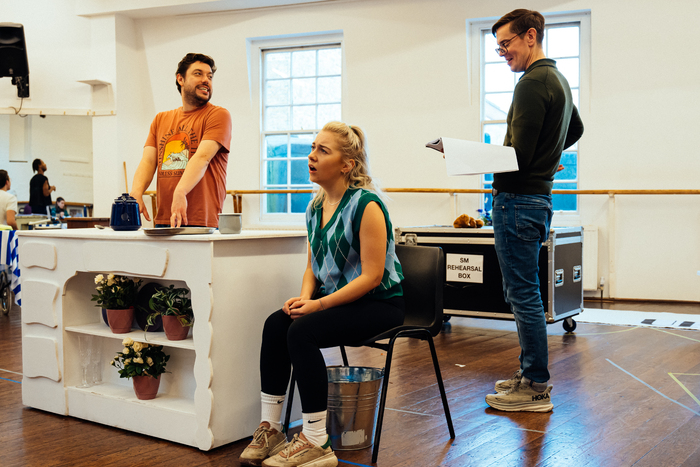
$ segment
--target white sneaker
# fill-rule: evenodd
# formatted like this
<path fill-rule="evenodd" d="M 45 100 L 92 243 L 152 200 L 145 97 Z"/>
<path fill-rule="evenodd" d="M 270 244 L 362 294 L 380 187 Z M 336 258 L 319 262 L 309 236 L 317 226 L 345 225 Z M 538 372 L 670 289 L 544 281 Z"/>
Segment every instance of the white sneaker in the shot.
<path fill-rule="evenodd" d="M 515 386 L 503 393 L 492 394 L 488 394 L 485 399 L 487 404 L 496 410 L 509 411 L 548 412 L 553 409 L 550 394 L 553 386 L 549 385 L 541 391 L 536 390 L 533 386 L 534 384 L 546 386 L 546 383 L 534 383 L 523 377 L 521 380 L 516 382 Z"/>
<path fill-rule="evenodd" d="M 495 391 L 498 393 L 505 392 L 515 386 L 521 380 L 522 376 L 522 372 L 519 368 L 513 375 L 510 379 L 506 380 L 498 380 L 495 385 Z"/>

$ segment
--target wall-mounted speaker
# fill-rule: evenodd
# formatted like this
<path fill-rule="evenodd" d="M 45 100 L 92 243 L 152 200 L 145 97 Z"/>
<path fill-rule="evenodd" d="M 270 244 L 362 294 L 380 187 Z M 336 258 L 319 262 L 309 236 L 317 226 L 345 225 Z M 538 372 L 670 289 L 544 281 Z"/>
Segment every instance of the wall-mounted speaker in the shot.
<path fill-rule="evenodd" d="M 17 85 L 18 97 L 22 98 L 29 97 L 29 69 L 23 25 L 14 23 L 0 23 L 0 77 L 12 77 L 12 84 Z"/>

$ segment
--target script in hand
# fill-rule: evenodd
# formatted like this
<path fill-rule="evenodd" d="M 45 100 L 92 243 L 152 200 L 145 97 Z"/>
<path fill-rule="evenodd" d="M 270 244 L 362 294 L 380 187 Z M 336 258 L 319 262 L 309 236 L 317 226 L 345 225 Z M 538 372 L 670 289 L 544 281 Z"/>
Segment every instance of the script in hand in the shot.
<path fill-rule="evenodd" d="M 519 170 L 516 154 L 514 148 L 506 146 L 495 145 L 443 137 L 426 143 L 426 147 L 442 152 L 445 158 L 448 176 L 469 175 L 492 173 L 511 172 Z"/>

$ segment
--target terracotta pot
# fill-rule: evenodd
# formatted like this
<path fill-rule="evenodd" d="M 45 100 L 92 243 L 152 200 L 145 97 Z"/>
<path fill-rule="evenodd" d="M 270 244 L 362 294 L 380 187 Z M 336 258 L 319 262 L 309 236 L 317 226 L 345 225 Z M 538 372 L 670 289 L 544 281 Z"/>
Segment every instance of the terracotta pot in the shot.
<path fill-rule="evenodd" d="M 189 331 L 189 327 L 183 326 L 182 325 L 176 316 L 166 316 L 162 316 L 163 320 L 163 327 L 165 331 L 166 336 L 168 340 L 183 340 L 187 338 Z"/>
<path fill-rule="evenodd" d="M 133 306 L 127 309 L 107 309 L 108 324 L 113 333 L 118 334 L 127 333 L 131 331 L 134 318 L 134 308 Z"/>
<path fill-rule="evenodd" d="M 160 380 L 160 375 L 157 376 L 159 377 L 155 378 L 148 376 L 135 376 L 132 378 L 134 391 L 138 399 L 143 400 L 147 400 L 154 399 L 156 396 L 159 388 Z"/>

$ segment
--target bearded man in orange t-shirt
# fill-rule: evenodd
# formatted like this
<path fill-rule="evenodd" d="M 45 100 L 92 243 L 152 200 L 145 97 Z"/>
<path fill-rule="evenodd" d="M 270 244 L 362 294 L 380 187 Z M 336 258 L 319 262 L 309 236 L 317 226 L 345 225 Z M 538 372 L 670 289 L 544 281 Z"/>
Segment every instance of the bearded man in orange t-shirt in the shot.
<path fill-rule="evenodd" d="M 216 70 L 214 60 L 207 55 L 190 53 L 181 60 L 176 71 L 176 84 L 182 98 L 182 107 L 157 114 L 151 125 L 141 161 L 135 174 L 131 194 L 138 202 L 140 211 L 147 221 L 151 220 L 143 201 L 143 194 L 157 172 L 157 213 L 154 220 L 155 226 L 185 226 L 218 227 L 218 215 L 221 211 L 226 193 L 226 174 L 232 127 L 230 114 L 226 109 L 209 103 L 212 93 L 213 76 Z"/>

